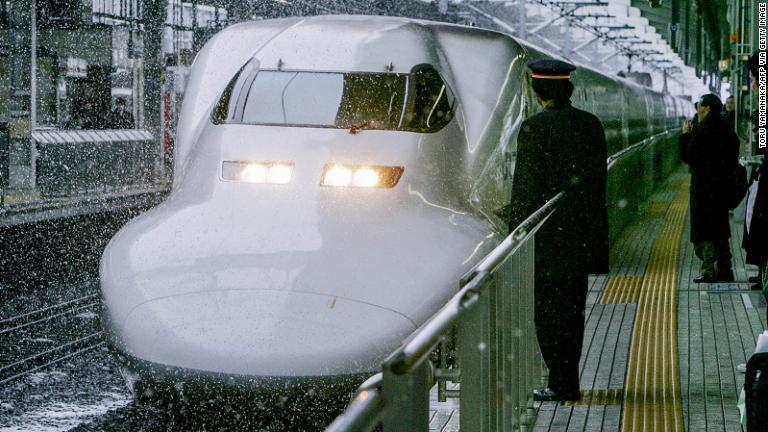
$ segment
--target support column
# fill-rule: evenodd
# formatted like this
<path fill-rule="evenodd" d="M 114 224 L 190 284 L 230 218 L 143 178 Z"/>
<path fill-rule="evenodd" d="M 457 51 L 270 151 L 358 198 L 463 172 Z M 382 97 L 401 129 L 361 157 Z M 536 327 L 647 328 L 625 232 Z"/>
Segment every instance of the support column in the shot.
<path fill-rule="evenodd" d="M 685 13 L 684 36 L 684 50 L 683 48 L 684 55 L 683 59 L 686 64 L 690 64 L 690 19 L 691 13 L 690 6 L 691 8 L 690 1 L 692 0 L 685 0 L 685 4 L 684 9 Z"/>
<path fill-rule="evenodd" d="M 34 110 L 34 86 L 32 70 L 35 66 L 34 58 L 36 51 L 33 47 L 36 7 L 35 0 L 21 0 L 11 4 L 9 22 L 10 32 L 10 95 L 8 119 L 9 146 L 8 153 L 8 188 L 12 190 L 33 189 L 35 184 L 34 165 L 34 150 L 32 146 L 31 133 L 34 126 L 35 115 Z"/>
<path fill-rule="evenodd" d="M 163 153 L 162 118 L 162 88 L 164 69 L 163 65 L 162 38 L 167 8 L 167 0 L 143 0 L 144 50 L 144 98 L 143 102 L 144 110 L 143 125 L 138 125 L 151 132 L 157 142 L 157 160 L 161 162 Z M 155 178 L 163 174 L 159 172 L 163 165 L 159 163 L 155 165 Z"/>
<path fill-rule="evenodd" d="M 671 15 L 670 36 L 669 45 L 674 49 L 677 45 L 677 33 L 679 29 L 679 4 L 680 0 L 671 0 Z"/>

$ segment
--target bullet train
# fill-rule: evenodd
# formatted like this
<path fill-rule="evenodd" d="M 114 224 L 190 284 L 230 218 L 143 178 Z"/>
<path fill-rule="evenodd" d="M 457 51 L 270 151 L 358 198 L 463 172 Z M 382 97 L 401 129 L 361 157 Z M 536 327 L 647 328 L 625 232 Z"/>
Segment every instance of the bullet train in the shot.
<path fill-rule="evenodd" d="M 558 57 L 498 32 L 450 24 L 391 17 L 355 16 L 320 16 L 246 22 L 223 29 L 203 47 L 192 67 L 178 127 L 173 188 L 165 202 L 126 224 L 109 243 L 101 259 L 100 274 L 107 341 L 127 376 L 146 382 L 242 384 L 256 388 L 267 383 L 298 384 L 350 378 L 357 383 L 379 369 L 381 360 L 456 293 L 459 278 L 505 237 L 507 228 L 497 211 L 509 202 L 518 127 L 536 109 L 525 62 L 533 58 Z M 692 114 L 691 104 L 581 66 L 574 74 L 574 104 L 597 114 L 603 121 L 612 153 L 652 135 L 679 126 L 679 118 Z"/>

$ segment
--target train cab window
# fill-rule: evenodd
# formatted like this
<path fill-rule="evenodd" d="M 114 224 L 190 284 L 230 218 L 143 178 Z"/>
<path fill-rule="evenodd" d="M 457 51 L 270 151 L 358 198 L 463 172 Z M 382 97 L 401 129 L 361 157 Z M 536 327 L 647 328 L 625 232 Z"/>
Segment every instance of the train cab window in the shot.
<path fill-rule="evenodd" d="M 223 94 L 213 113 L 213 123 L 224 123 L 357 129 L 372 129 L 431 133 L 439 131 L 453 119 L 455 99 L 450 90 L 435 69 L 428 65 L 417 65 L 409 74 L 356 72 L 348 73 L 307 71 L 251 70 L 245 68 L 233 80 Z"/>

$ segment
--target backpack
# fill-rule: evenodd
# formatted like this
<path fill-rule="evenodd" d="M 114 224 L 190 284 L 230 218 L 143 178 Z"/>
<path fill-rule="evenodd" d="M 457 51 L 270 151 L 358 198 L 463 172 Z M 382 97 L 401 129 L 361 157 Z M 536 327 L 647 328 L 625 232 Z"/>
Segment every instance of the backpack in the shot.
<path fill-rule="evenodd" d="M 763 432 L 768 431 L 768 410 L 765 409 L 768 404 L 768 352 L 760 352 L 753 355 L 748 361 L 744 388 L 746 396 L 745 405 L 746 403 L 747 429 L 748 432 Z"/>
<path fill-rule="evenodd" d="M 725 199 L 725 203 L 730 211 L 739 205 L 746 195 L 749 185 L 746 168 L 738 162 L 732 169 L 727 179 L 726 178 L 727 185 Z"/>

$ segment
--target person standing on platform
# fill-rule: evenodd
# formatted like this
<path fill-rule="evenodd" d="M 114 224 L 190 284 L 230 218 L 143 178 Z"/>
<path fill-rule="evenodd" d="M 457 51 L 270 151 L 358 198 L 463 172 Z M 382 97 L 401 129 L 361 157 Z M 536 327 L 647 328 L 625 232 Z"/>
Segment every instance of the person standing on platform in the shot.
<path fill-rule="evenodd" d="M 729 243 L 730 236 L 729 209 L 726 201 L 727 195 L 732 192 L 728 188 L 730 175 L 738 162 L 739 142 L 734 132 L 729 129 L 728 122 L 720 114 L 723 104 L 715 94 L 707 94 L 700 99 L 697 110 L 699 124 L 695 129 L 689 121 L 683 124 L 683 133 L 678 141 L 681 159 L 689 165 L 691 176 L 690 197 L 691 241 L 694 245 L 695 254 L 702 261 L 701 274 L 692 280 L 697 283 L 730 282 L 734 280 Z"/>
<path fill-rule="evenodd" d="M 753 289 L 762 289 L 768 282 L 765 268 L 768 264 L 768 166 L 766 162 L 768 151 L 768 147 L 756 148 L 755 155 L 764 157 L 762 163 L 753 169 L 750 180 L 751 184 L 747 201 L 746 217 L 744 235 L 742 246 L 746 252 L 745 263 L 758 266 L 759 274 Z M 752 82 L 752 89 L 757 92 L 758 57 L 755 53 L 749 60 L 748 65 Z M 755 142 L 759 142 L 758 137 L 758 114 L 756 110 L 752 115 L 753 129 L 755 136 Z"/>
<path fill-rule="evenodd" d="M 118 97 L 115 102 L 115 109 L 110 113 L 108 125 L 113 129 L 130 129 L 134 127 L 134 119 L 132 113 L 126 109 L 126 99 L 122 97 Z"/>
<path fill-rule="evenodd" d="M 735 98 L 731 94 L 726 100 L 725 104 L 724 109 L 721 114 L 728 123 L 730 130 L 735 132 L 736 120 L 736 109 Z"/>
<path fill-rule="evenodd" d="M 698 111 L 699 102 L 698 101 L 693 103 L 696 111 L 692 117 L 691 119 L 691 123 L 692 129 L 695 129 L 698 125 L 699 124 Z"/>
<path fill-rule="evenodd" d="M 548 387 L 534 390 L 534 399 L 538 401 L 578 400 L 580 396 L 579 367 L 584 331 L 584 316 L 588 286 L 588 274 L 608 272 L 608 231 L 606 202 L 607 148 L 603 126 L 595 115 L 572 107 L 570 100 L 574 87 L 569 78 L 575 66 L 558 60 L 538 60 L 529 62 L 534 93 L 543 110 L 522 122 L 517 140 L 517 154 L 512 186 L 510 231 L 559 192 L 565 191 L 565 196 L 555 211 L 535 235 L 535 322 L 537 335 L 542 354 L 549 371 Z"/>

